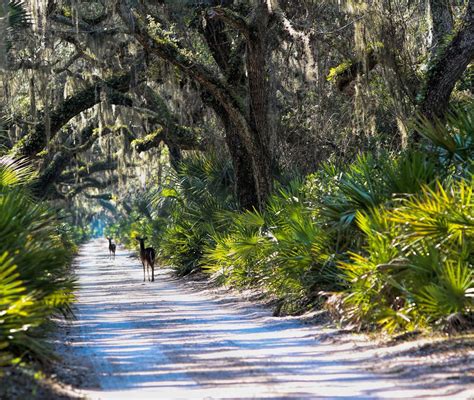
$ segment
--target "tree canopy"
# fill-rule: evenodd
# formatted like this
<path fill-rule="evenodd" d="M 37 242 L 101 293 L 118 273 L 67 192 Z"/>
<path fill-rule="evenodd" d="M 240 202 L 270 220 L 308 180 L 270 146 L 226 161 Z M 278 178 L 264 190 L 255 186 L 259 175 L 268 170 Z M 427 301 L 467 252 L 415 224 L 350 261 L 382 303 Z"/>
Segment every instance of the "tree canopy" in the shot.
<path fill-rule="evenodd" d="M 418 118 L 441 119 L 452 105 L 472 101 L 472 61 L 474 53 L 474 2 L 424 1 L 287 1 L 283 0 L 131 1 L 12 1 L 2 2 L 2 89 L 1 116 L 3 153 L 32 159 L 40 175 L 34 191 L 45 197 L 64 200 L 67 204 L 98 197 L 112 183 L 115 195 L 135 184 L 139 187 L 150 172 L 177 166 L 184 152 L 220 153 L 232 161 L 236 194 L 242 208 L 261 209 L 272 191 L 274 179 L 288 171 L 311 172 L 321 163 L 332 158 L 351 160 L 364 149 L 398 149 L 420 139 L 411 123 Z"/>

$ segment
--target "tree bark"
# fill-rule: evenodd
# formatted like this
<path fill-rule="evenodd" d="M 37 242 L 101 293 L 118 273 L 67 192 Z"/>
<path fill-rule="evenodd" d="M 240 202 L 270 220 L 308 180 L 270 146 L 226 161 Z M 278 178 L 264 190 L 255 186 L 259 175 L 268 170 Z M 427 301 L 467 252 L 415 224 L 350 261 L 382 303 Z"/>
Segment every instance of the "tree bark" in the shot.
<path fill-rule="evenodd" d="M 456 83 L 461 77 L 474 58 L 474 0 L 470 0 L 467 6 L 462 25 L 455 36 L 442 53 L 438 55 L 434 61 L 428 76 L 424 97 L 420 107 L 421 113 L 429 120 L 442 119 L 448 109 L 450 97 Z"/>
<path fill-rule="evenodd" d="M 225 132 L 225 139 L 227 147 L 231 156 L 232 164 L 234 172 L 234 192 L 241 208 L 251 210 L 257 207 L 259 200 L 257 192 L 255 190 L 256 185 L 253 170 L 251 157 L 248 153 L 246 148 L 241 141 L 239 136 L 235 131 L 237 128 L 227 116 L 221 111 L 219 111 L 219 105 L 215 103 L 214 108 L 221 117 Z"/>
<path fill-rule="evenodd" d="M 255 161 L 254 169 L 259 171 L 255 177 L 257 187 L 258 201 L 260 205 L 264 204 L 271 193 L 273 184 L 271 166 L 272 163 L 270 151 L 271 139 L 269 130 L 270 126 L 268 115 L 268 93 L 267 60 L 268 38 L 270 15 L 270 11 L 266 0 L 259 0 L 255 12 L 255 16 L 249 27 L 249 36 L 247 42 L 247 48 L 246 63 L 248 79 L 250 125 L 254 133 L 255 149 L 250 149 L 250 155 Z"/>
<path fill-rule="evenodd" d="M 432 56 L 434 56 L 439 48 L 447 38 L 445 37 L 453 31 L 454 23 L 450 2 L 450 0 L 429 0 L 427 1 L 430 22 L 431 40 L 430 47 Z"/>

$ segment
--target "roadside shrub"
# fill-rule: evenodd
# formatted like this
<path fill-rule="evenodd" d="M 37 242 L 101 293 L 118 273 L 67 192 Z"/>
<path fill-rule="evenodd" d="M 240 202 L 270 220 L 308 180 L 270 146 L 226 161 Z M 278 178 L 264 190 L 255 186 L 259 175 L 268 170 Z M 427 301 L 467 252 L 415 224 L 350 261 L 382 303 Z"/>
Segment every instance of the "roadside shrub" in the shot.
<path fill-rule="evenodd" d="M 0 162 L 0 243 L 0 348 L 2 352 L 2 365 L 8 363 L 16 356 L 31 356 L 45 360 L 49 353 L 42 339 L 50 317 L 55 314 L 71 315 L 70 304 L 73 299 L 73 279 L 69 276 L 67 266 L 71 260 L 74 249 L 72 240 L 65 235 L 52 212 L 32 199 L 25 187 L 31 179 L 31 171 L 25 164 L 2 158 Z"/>
<path fill-rule="evenodd" d="M 359 213 L 357 217 L 358 226 L 364 232 L 367 242 L 362 253 L 352 253 L 350 262 L 341 264 L 348 287 L 345 291 L 342 307 L 342 317 L 365 328 L 379 325 L 390 331 L 430 325 L 439 325 L 451 327 L 454 323 L 461 326 L 471 318 L 474 311 L 474 280 L 473 270 L 474 254 L 473 250 L 474 222 L 473 182 L 463 180 L 447 186 L 437 183 L 435 190 L 425 186 L 421 194 L 402 199 L 394 209 L 379 208 L 368 213 Z"/>
<path fill-rule="evenodd" d="M 472 172 L 474 153 L 474 112 L 468 110 L 453 112 L 444 124 L 422 122 L 417 128 L 426 140 L 399 153 L 360 154 L 350 165 L 340 165 L 334 160 L 322 164 L 318 170 L 304 179 L 286 179 L 285 184 L 274 183 L 276 188 L 263 211 L 240 210 L 233 195 L 232 171 L 229 164 L 217 158 L 196 155 L 185 158 L 176 174 L 149 195 L 143 196 L 123 224 L 129 236 L 138 231 L 150 237 L 162 263 L 171 266 L 180 275 L 203 270 L 219 282 L 238 288 L 258 288 L 276 298 L 281 312 L 299 312 L 317 304 L 333 294 L 328 306 L 341 320 L 365 329 L 382 328 L 388 331 L 434 326 L 449 328 L 467 326 L 473 318 L 473 237 Z"/>
<path fill-rule="evenodd" d="M 267 207 L 263 213 L 253 211 L 226 213 L 222 217 L 232 223 L 224 234 L 215 235 L 213 241 L 217 244 L 208 247 L 203 262 L 206 270 L 215 275 L 228 284 L 238 287 L 260 287 L 265 291 L 274 295 L 281 300 L 282 310 L 291 312 L 300 311 L 318 297 L 318 292 L 323 289 L 334 288 L 337 284 L 333 256 L 331 252 L 332 238 L 315 222 L 313 210 L 308 206 L 304 182 L 295 181 L 286 188 L 282 188 L 270 198 Z"/>
<path fill-rule="evenodd" d="M 214 237 L 217 233 L 226 230 L 226 222 L 221 220 L 220 216 L 223 212 L 238 209 L 233 192 L 233 176 L 230 164 L 215 157 L 207 157 L 195 155 L 187 158 L 181 163 L 177 173 L 171 177 L 168 185 L 163 187 L 152 200 L 155 214 L 160 214 L 166 205 L 169 214 L 168 223 L 158 244 L 160 258 L 174 269 L 178 275 L 184 275 L 200 270 L 200 264 L 205 248 L 214 244 Z M 162 201 L 167 198 L 167 202 Z"/>

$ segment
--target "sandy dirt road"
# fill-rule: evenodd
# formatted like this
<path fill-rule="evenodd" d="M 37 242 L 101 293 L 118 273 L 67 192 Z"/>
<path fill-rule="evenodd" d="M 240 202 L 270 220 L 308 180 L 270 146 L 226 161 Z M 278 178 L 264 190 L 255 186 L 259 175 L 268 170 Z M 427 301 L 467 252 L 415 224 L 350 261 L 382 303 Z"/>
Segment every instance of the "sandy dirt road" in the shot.
<path fill-rule="evenodd" d="M 122 249 L 118 249 L 115 261 L 108 260 L 107 241 L 95 240 L 83 246 L 76 260 L 79 283 L 77 310 L 77 319 L 69 329 L 73 352 L 89 359 L 100 387 L 83 390 L 83 394 L 92 399 L 312 399 L 441 398 L 469 398 L 469 393 L 458 389 L 427 389 L 408 380 L 396 380 L 368 372 L 361 367 L 368 354 L 355 348 L 353 343 L 337 344 L 318 342 L 315 338 L 318 327 L 303 324 L 293 319 L 274 318 L 268 310 L 190 289 L 175 280 L 167 271 L 159 270 L 155 283 L 143 282 L 142 268 L 138 260 Z"/>

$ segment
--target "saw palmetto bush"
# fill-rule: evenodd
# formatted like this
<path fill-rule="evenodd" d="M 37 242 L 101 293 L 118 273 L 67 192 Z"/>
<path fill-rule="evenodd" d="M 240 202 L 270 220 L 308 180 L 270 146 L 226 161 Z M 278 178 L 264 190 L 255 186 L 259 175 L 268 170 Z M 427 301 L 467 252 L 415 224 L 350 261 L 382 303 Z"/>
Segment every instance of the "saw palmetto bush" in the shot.
<path fill-rule="evenodd" d="M 269 200 L 264 212 L 252 211 L 225 213 L 221 217 L 231 223 L 226 232 L 214 236 L 215 245 L 208 246 L 203 262 L 204 268 L 228 284 L 238 287 L 259 287 L 280 299 L 285 311 L 296 311 L 315 300 L 319 291 L 337 286 L 337 279 L 331 250 L 332 238 L 315 221 L 314 210 L 308 205 L 304 182 L 295 181 L 285 188 L 280 188 Z"/>
<path fill-rule="evenodd" d="M 363 252 L 351 253 L 351 262 L 340 263 L 348 285 L 342 304 L 342 317 L 361 326 L 371 326 L 380 325 L 389 331 L 432 325 L 438 325 L 458 328 L 470 323 L 474 310 L 474 201 L 472 180 L 463 180 L 443 186 L 438 182 L 435 188 L 424 187 L 421 194 L 402 199 L 393 209 L 379 208 L 367 213 L 359 213 L 357 217 L 358 226 L 366 235 L 366 244 Z"/>
<path fill-rule="evenodd" d="M 327 306 L 344 320 L 368 329 L 378 326 L 390 331 L 433 325 L 446 326 L 467 324 L 472 313 L 472 217 L 472 112 L 459 111 L 449 117 L 445 125 L 427 125 L 417 130 L 429 140 L 398 153 L 361 154 L 347 166 L 329 161 L 303 180 L 289 180 L 284 184 L 275 183 L 276 188 L 263 210 L 240 210 L 233 195 L 230 165 L 214 157 L 194 156 L 184 159 L 177 173 L 167 179 L 166 183 L 146 197 L 147 211 L 136 208 L 133 221 L 126 224 L 130 231 L 139 230 L 150 237 L 163 263 L 173 267 L 181 276 L 200 269 L 210 273 L 216 280 L 238 288 L 257 287 L 280 300 L 283 312 L 299 311 L 322 300 L 331 293 L 336 293 Z"/>
<path fill-rule="evenodd" d="M 465 108 L 459 108 L 449 112 L 444 121 L 431 121 L 421 118 L 417 126 L 418 132 L 429 141 L 426 150 L 436 155 L 440 165 L 437 172 L 444 178 L 465 178 L 474 173 L 474 106 L 471 105 Z"/>
<path fill-rule="evenodd" d="M 0 343 L 4 363 L 13 357 L 25 355 L 44 358 L 49 354 L 41 339 L 50 316 L 56 313 L 70 315 L 70 304 L 72 300 L 73 280 L 68 277 L 67 266 L 71 259 L 74 249 L 73 244 L 65 234 L 51 211 L 31 198 L 26 187 L 32 176 L 31 170 L 24 164 L 3 158 L 0 161 Z"/>
<path fill-rule="evenodd" d="M 213 236 L 218 232 L 225 230 L 227 223 L 219 218 L 223 212 L 238 209 L 233 192 L 233 176 L 230 163 L 215 157 L 207 157 L 200 155 L 193 155 L 183 160 L 177 172 L 169 177 L 168 183 L 159 188 L 151 199 L 151 203 L 155 219 L 164 214 L 167 218 L 167 224 L 163 228 L 163 233 L 154 243 L 159 249 L 159 257 L 166 263 L 174 268 L 179 275 L 185 275 L 200 269 L 200 262 L 205 247 L 213 243 Z"/>
<path fill-rule="evenodd" d="M 329 180 L 335 181 L 335 188 L 321 199 L 321 207 L 322 217 L 326 218 L 329 225 L 339 230 L 352 229 L 355 225 L 356 213 L 370 210 L 378 206 L 391 202 L 397 198 L 420 191 L 422 186 L 433 184 L 437 176 L 437 168 L 434 156 L 418 150 L 411 149 L 397 155 L 383 154 L 376 157 L 368 154 L 359 156 L 354 162 L 344 169 L 334 167 L 330 169 L 326 166 L 325 168 L 333 177 L 328 176 Z"/>

